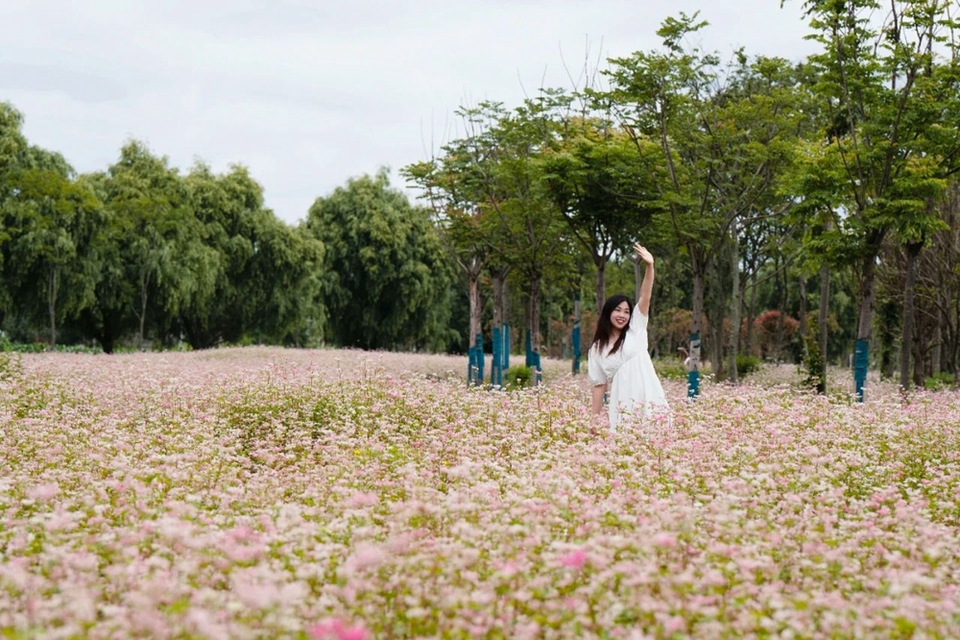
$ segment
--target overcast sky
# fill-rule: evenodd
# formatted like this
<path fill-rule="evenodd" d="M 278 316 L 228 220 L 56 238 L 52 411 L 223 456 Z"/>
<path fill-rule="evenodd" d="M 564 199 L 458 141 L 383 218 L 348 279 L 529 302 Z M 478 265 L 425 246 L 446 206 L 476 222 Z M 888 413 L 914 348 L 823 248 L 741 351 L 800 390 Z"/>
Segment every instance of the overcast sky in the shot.
<path fill-rule="evenodd" d="M 245 164 L 265 189 L 266 204 L 290 224 L 304 218 L 311 203 L 352 177 L 390 166 L 393 185 L 404 187 L 397 169 L 426 157 L 449 137 L 456 107 L 488 99 L 514 106 L 541 86 L 571 87 L 564 64 L 576 75 L 588 57 L 593 63 L 660 46 L 656 31 L 664 17 L 697 11 L 711 24 L 702 33 L 702 46 L 725 57 L 742 45 L 748 53 L 800 59 L 813 51 L 799 0 L 744 0 L 346 0 L 1 0 L 0 19 L 4 33 L 0 56 L 0 101 L 8 101 L 25 115 L 24 131 L 30 142 L 62 153 L 79 172 L 104 169 L 117 159 L 122 144 L 137 138 L 185 172 L 198 157 L 222 172 L 232 163 Z"/>

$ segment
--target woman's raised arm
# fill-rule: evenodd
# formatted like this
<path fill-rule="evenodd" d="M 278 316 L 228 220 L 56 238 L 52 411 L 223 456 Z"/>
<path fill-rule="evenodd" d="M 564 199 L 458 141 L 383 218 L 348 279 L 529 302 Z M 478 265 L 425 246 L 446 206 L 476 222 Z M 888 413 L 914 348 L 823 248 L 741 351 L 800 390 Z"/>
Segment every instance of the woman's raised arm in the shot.
<path fill-rule="evenodd" d="M 638 259 L 643 261 L 646 265 L 645 271 L 641 285 L 639 297 L 637 305 L 639 312 L 648 317 L 654 279 L 654 259 L 651 253 L 644 247 L 635 242 L 634 247 Z"/>

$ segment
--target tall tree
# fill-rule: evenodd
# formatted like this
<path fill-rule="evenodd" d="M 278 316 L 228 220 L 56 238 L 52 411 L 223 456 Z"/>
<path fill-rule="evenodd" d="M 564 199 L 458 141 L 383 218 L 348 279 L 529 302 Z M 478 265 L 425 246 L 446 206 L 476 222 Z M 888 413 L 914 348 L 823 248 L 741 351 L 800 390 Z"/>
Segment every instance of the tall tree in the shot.
<path fill-rule="evenodd" d="M 498 265 L 506 267 L 521 280 L 526 296 L 526 327 L 532 351 L 539 353 L 541 333 L 541 298 L 545 279 L 571 270 L 568 234 L 554 200 L 550 198 L 544 172 L 539 160 L 544 152 L 556 139 L 556 122 L 549 117 L 550 99 L 527 100 L 519 107 L 507 111 L 500 103 L 484 102 L 474 108 L 464 110 L 463 116 L 472 126 L 473 134 L 464 142 L 476 179 L 476 188 L 481 197 L 482 222 L 485 230 L 484 237 Z"/>
<path fill-rule="evenodd" d="M 443 245 L 462 275 L 468 300 L 469 316 L 467 344 L 472 346 L 475 336 L 482 334 L 482 302 L 480 281 L 490 250 L 483 221 L 483 203 L 482 172 L 474 163 L 476 150 L 471 147 L 476 140 L 469 137 L 450 142 L 441 149 L 441 155 L 403 168 L 400 173 L 422 190 L 422 198 L 428 202 L 433 213 L 433 221 Z"/>
<path fill-rule="evenodd" d="M 450 268 L 426 210 L 412 206 L 404 194 L 390 187 L 386 169 L 374 175 L 352 179 L 328 196 L 317 199 L 308 211 L 307 228 L 324 244 L 323 277 L 324 302 L 328 312 L 329 334 L 338 346 L 368 349 L 443 349 L 450 338 L 447 328 L 450 310 L 449 287 Z"/>
<path fill-rule="evenodd" d="M 819 80 L 815 89 L 829 118 L 826 135 L 844 163 L 843 199 L 851 205 L 842 227 L 848 255 L 854 256 L 859 266 L 859 313 L 855 350 L 854 378 L 856 395 L 861 401 L 869 358 L 875 296 L 876 266 L 884 242 L 890 233 L 902 229 L 905 238 L 917 235 L 911 230 L 928 229 L 933 220 L 926 204 L 944 187 L 937 177 L 938 157 L 928 154 L 928 131 L 942 124 L 942 113 L 924 104 L 921 77 L 930 66 L 939 30 L 949 18 L 947 3 L 939 0 L 891 0 L 885 21 L 877 22 L 874 16 L 884 8 L 877 0 L 809 0 L 803 4 L 812 30 L 811 38 L 822 46 L 822 52 L 809 57 Z"/>
<path fill-rule="evenodd" d="M 784 154 L 781 138 L 792 133 L 789 123 L 790 76 L 785 61 L 761 58 L 752 61 L 738 52 L 732 72 L 725 73 L 717 56 L 685 45 L 685 41 L 708 24 L 682 13 L 679 18 L 668 18 L 657 32 L 663 39 L 663 49 L 610 60 L 612 67 L 605 72 L 611 80 L 611 89 L 596 96 L 616 113 L 634 139 L 641 156 L 648 154 L 652 140 L 667 170 L 667 179 L 661 182 L 661 197 L 674 241 L 688 253 L 693 281 L 689 395 L 696 395 L 700 363 L 700 345 L 708 269 L 718 275 L 728 272 L 729 252 L 737 249 L 730 231 L 761 211 L 773 192 L 776 169 Z M 722 335 L 725 291 L 715 293 L 711 321 L 714 365 L 719 375 L 723 374 Z"/>
<path fill-rule="evenodd" d="M 606 266 L 614 254 L 629 254 L 629 248 L 650 223 L 652 215 L 660 209 L 659 194 L 654 186 L 664 178 L 658 154 L 651 152 L 637 154 L 634 144 L 625 132 L 596 118 L 576 116 L 560 118 L 557 142 L 546 149 L 540 158 L 549 195 L 567 223 L 571 233 L 596 267 L 595 309 L 601 309 L 606 298 Z M 647 146 L 655 143 L 643 141 Z"/>
<path fill-rule="evenodd" d="M 102 205 L 89 188 L 71 179 L 72 170 L 61 156 L 31 146 L 19 162 L 20 169 L 13 173 L 14 188 L 4 209 L 4 227 L 8 229 L 9 237 L 4 244 L 5 264 L 4 284 L 8 289 L 9 297 L 16 300 L 20 309 L 32 317 L 46 317 L 51 346 L 57 343 L 58 325 L 68 316 L 74 316 L 91 303 L 99 269 L 93 241 L 103 220 L 101 216 Z"/>
<path fill-rule="evenodd" d="M 148 317 L 152 312 L 155 327 L 161 335 L 171 331 L 182 306 L 199 296 L 211 294 L 220 268 L 218 253 L 203 244 L 203 229 L 194 215 L 184 181 L 175 168 L 169 166 L 167 158 L 154 156 L 143 143 L 133 141 L 123 147 L 118 161 L 109 168 L 103 183 L 107 206 L 117 217 L 126 241 L 123 247 L 124 262 L 128 279 L 135 283 L 136 297 L 132 307 L 138 323 L 137 343 L 144 343 Z"/>

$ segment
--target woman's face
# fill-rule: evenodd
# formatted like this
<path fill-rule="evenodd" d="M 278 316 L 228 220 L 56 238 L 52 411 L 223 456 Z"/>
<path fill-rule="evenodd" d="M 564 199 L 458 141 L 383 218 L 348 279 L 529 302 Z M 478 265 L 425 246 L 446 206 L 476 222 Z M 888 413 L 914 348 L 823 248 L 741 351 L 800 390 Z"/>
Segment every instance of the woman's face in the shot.
<path fill-rule="evenodd" d="M 622 301 L 611 313 L 610 320 L 614 328 L 621 330 L 628 325 L 631 313 L 630 307 L 627 301 Z"/>

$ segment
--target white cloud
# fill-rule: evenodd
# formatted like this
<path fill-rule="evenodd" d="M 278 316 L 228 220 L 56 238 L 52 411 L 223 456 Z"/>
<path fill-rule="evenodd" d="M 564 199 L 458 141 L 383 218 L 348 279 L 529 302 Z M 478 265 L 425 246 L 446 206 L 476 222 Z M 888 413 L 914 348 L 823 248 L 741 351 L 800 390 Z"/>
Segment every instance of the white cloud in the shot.
<path fill-rule="evenodd" d="M 726 55 L 741 44 L 750 53 L 798 58 L 813 50 L 802 38 L 806 30 L 797 0 L 780 9 L 777 0 L 518 1 L 444 0 L 355 0 L 349 3 L 318 0 L 143 0 L 136 3 L 118 0 L 14 0 L 0 4 L 0 22 L 9 26 L 0 56 L 0 100 L 8 100 L 25 114 L 25 132 L 31 142 L 62 152 L 80 172 L 102 169 L 115 160 L 125 139 L 138 138 L 185 170 L 199 157 L 219 171 L 236 162 L 247 165 L 266 190 L 266 203 L 290 223 L 303 217 L 312 201 L 356 175 L 387 165 L 395 169 L 420 159 L 449 136 L 457 106 L 489 98 L 514 105 L 541 86 L 570 86 L 564 64 L 577 76 L 588 53 L 592 62 L 658 46 L 656 30 L 665 16 L 697 11 L 712 24 L 703 33 L 703 46 Z"/>

